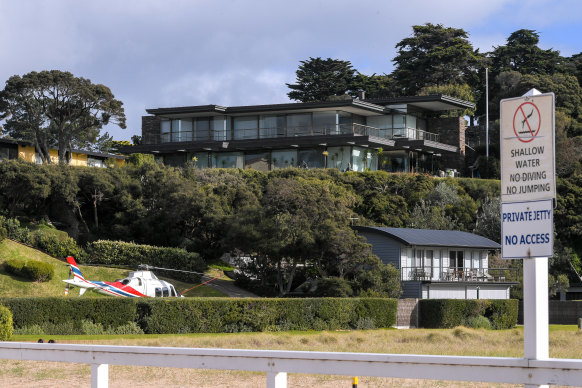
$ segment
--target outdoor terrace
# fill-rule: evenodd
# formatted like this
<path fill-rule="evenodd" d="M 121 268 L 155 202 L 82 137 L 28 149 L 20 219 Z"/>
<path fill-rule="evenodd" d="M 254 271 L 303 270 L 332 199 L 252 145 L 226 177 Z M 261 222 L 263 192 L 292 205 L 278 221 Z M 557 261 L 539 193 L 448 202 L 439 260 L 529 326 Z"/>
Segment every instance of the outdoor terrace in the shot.
<path fill-rule="evenodd" d="M 517 268 L 491 268 L 481 269 L 459 268 L 420 267 L 401 267 L 401 280 L 406 281 L 413 281 L 452 282 L 514 282 L 518 280 L 519 273 Z"/>
<path fill-rule="evenodd" d="M 435 142 L 439 142 L 439 134 L 429 132 L 411 127 L 383 129 L 354 123 L 355 124 L 342 124 L 330 127 L 313 127 L 309 126 L 279 127 L 236 129 L 232 132 L 224 129 L 214 130 L 183 131 L 170 133 L 161 133 L 160 138 L 160 143 L 171 143 L 205 141 L 257 140 L 264 139 L 287 138 L 317 136 L 326 136 L 343 135 L 366 136 L 394 140 L 426 140 Z"/>

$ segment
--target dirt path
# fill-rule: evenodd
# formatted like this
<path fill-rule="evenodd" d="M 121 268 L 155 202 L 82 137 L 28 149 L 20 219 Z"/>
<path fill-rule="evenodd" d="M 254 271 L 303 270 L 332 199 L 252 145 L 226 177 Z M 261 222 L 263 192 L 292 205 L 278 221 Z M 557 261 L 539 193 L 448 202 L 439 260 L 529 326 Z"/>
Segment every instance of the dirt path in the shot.
<path fill-rule="evenodd" d="M 259 296 L 250 292 L 241 288 L 236 286 L 233 281 L 229 280 L 219 279 L 215 279 L 205 284 L 208 286 L 230 297 L 249 298 L 255 298 Z M 202 276 L 202 282 L 205 282 L 213 278 L 206 275 Z"/>

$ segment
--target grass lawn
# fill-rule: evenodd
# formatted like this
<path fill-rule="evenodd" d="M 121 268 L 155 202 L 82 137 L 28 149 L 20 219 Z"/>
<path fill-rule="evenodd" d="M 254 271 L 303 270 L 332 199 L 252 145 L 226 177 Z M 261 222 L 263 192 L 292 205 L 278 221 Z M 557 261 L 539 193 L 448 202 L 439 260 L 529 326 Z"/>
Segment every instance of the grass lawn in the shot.
<path fill-rule="evenodd" d="M 45 254 L 37 250 L 7 239 L 0 243 L 0 297 L 31 297 L 35 296 L 50 297 L 64 296 L 65 284 L 61 281 L 68 278 L 69 269 L 65 262 Z M 55 274 L 52 280 L 45 282 L 35 282 L 9 274 L 4 269 L 1 264 L 8 259 L 29 260 L 37 260 L 49 263 L 55 268 Z M 130 271 L 123 269 L 79 265 L 81 270 L 86 278 L 92 280 L 112 281 L 126 277 Z M 190 297 L 213 296 L 224 296 L 223 294 L 204 285 L 198 287 L 194 284 L 182 282 L 171 279 L 167 279 L 180 291 L 192 289 L 184 295 Z M 87 292 L 82 297 L 108 297 L 94 292 Z M 70 289 L 70 296 L 79 296 L 79 287 Z"/>
<path fill-rule="evenodd" d="M 360 331 L 251 333 L 219 334 L 157 335 L 111 336 L 50 336 L 59 343 L 72 343 L 114 345 L 161 346 L 214 348 L 259 349 L 380 353 L 453 355 L 504 357 L 523 357 L 523 328 L 498 331 L 476 330 L 460 327 L 453 329 L 368 330 Z M 110 366 L 110 386 L 124 385 L 147 387 L 182 387 L 186 386 L 205 387 L 265 387 L 265 377 L 263 373 L 115 366 Z M 42 387 L 55 387 L 74 382 L 73 386 L 90 386 L 90 367 L 86 365 L 69 365 L 65 368 L 62 364 L 16 361 L 7 361 L 0 364 L 0 380 L 13 384 L 31 386 L 42 380 Z M 554 358 L 582 358 L 582 333 L 574 325 L 568 326 L 552 325 L 550 333 L 550 356 Z M 360 387 L 513 387 L 518 385 L 498 385 L 444 381 L 360 377 Z M 350 376 L 307 375 L 289 374 L 289 387 L 302 387 L 311 386 L 336 388 L 341 386 L 348 387 L 351 383 Z M 38 336 L 14 336 L 13 341 L 36 341 Z"/>

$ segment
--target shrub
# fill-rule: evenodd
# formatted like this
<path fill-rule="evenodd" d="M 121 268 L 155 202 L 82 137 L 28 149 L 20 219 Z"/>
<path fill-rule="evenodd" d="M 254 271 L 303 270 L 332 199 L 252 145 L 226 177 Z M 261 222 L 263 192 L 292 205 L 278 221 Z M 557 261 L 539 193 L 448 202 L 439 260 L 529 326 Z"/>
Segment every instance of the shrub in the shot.
<path fill-rule="evenodd" d="M 35 281 L 44 282 L 51 280 L 54 275 L 54 268 L 51 264 L 36 260 L 30 260 L 26 261 L 15 259 L 10 259 L 5 262 L 5 268 L 9 273 Z"/>
<path fill-rule="evenodd" d="M 1 226 L 0 227 L 0 242 L 2 242 L 7 236 L 7 229 Z"/>
<path fill-rule="evenodd" d="M 6 307 L 0 304 L 0 341 L 5 341 L 11 338 L 13 331 L 13 317 L 11 311 Z"/>
<path fill-rule="evenodd" d="M 327 278 L 321 278 L 317 280 L 317 287 L 314 293 L 315 296 L 324 297 L 349 297 L 353 295 L 353 291 L 348 281 L 344 279 L 337 277 L 329 277 Z"/>
<path fill-rule="evenodd" d="M 479 328 L 488 329 L 492 329 L 492 326 L 490 321 L 485 317 L 480 315 L 481 316 L 477 316 L 469 317 L 467 320 L 466 326 L 475 329 L 481 329 Z"/>
<path fill-rule="evenodd" d="M 514 299 L 510 299 L 506 300 L 490 300 L 486 310 L 485 315 L 490 321 L 493 329 L 508 329 L 512 328 L 516 325 L 518 316 L 518 300 Z"/>
<path fill-rule="evenodd" d="M 489 320 L 493 329 L 504 329 L 513 327 L 517 322 L 518 303 L 517 300 L 471 300 L 449 299 L 426 299 L 419 301 L 420 313 L 420 326 L 427 328 L 452 328 L 458 326 L 466 325 L 470 318 L 483 317 Z"/>
<path fill-rule="evenodd" d="M 85 262 L 94 263 L 120 265 L 124 265 L 136 267 L 140 264 L 146 264 L 150 265 L 196 272 L 203 272 L 205 268 L 205 264 L 198 254 L 177 248 L 169 248 L 116 241 L 99 240 L 90 244 L 88 248 L 89 256 Z M 187 281 L 199 281 L 199 275 L 169 271 L 158 271 L 158 273 L 177 279 Z"/>
<path fill-rule="evenodd" d="M 86 255 L 83 249 L 76 244 L 75 240 L 65 234 L 56 234 L 51 230 L 42 229 L 31 232 L 31 242 L 34 247 L 54 257 L 63 259 L 69 256 L 73 256 L 77 259 L 83 261 Z"/>
<path fill-rule="evenodd" d="M 5 260 L 4 267 L 7 272 L 16 276 L 25 276 L 21 273 L 23 272 L 23 268 L 26 262 L 23 260 L 13 259 Z"/>
<path fill-rule="evenodd" d="M 29 260 L 23 269 L 26 277 L 34 281 L 44 282 L 48 281 L 52 279 L 54 275 L 54 266 L 48 263 L 40 261 L 33 260 Z"/>

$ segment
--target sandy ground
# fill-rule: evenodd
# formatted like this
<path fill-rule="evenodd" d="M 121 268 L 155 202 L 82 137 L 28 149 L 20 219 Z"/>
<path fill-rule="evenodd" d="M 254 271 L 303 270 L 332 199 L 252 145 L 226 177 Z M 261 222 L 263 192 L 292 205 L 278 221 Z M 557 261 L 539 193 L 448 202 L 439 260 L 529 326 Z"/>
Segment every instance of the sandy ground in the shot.
<path fill-rule="evenodd" d="M 195 370 L 171 368 L 136 367 L 122 366 L 109 366 L 109 387 L 155 388 L 202 387 L 223 388 L 232 387 L 243 388 L 266 387 L 266 377 L 264 373 L 211 370 Z M 72 387 L 90 387 L 90 366 L 81 364 L 65 364 L 49 362 L 15 361 L 5 361 L 0 367 L 0 387 L 37 387 L 41 388 Z M 401 387 L 405 388 L 432 387 L 522 387 L 518 385 L 510 385 L 482 383 L 380 378 L 360 377 L 358 388 L 371 387 Z M 288 387 L 314 387 L 329 388 L 352 387 L 352 378 L 348 376 L 288 374 Z"/>

